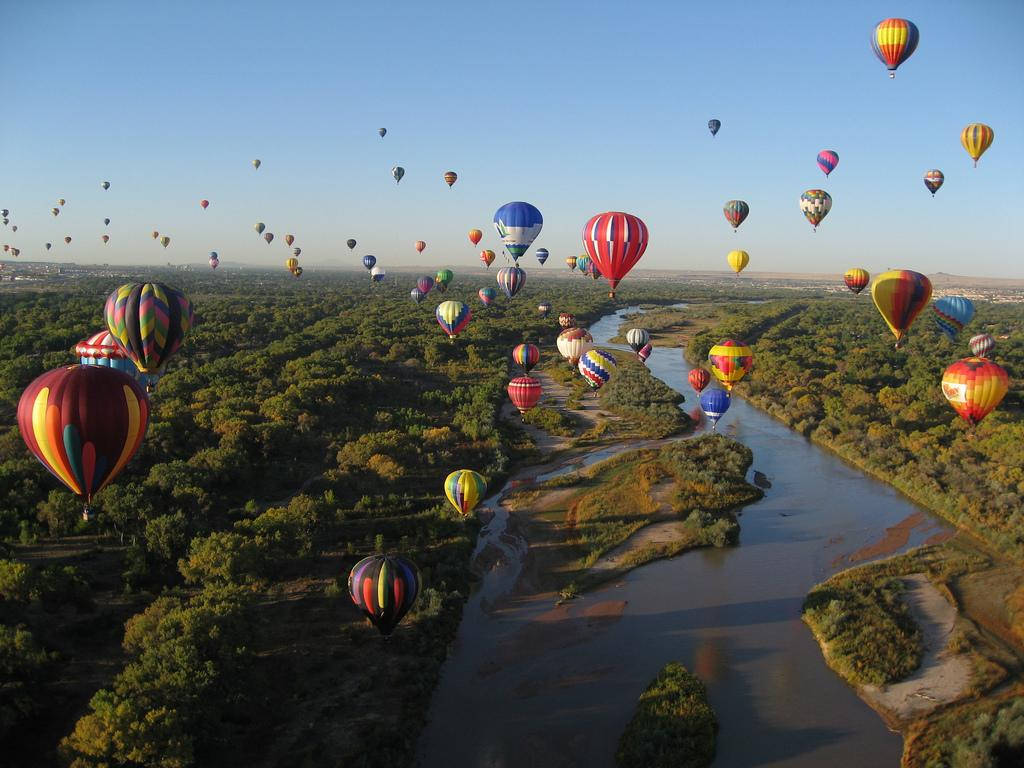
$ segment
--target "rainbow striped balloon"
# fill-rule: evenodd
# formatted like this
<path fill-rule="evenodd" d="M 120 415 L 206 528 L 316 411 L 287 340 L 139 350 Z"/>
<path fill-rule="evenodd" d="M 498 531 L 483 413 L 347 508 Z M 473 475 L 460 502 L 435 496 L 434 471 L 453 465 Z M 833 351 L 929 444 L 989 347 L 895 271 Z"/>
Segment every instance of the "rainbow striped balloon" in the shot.
<path fill-rule="evenodd" d="M 975 168 L 982 154 L 990 147 L 994 139 L 994 132 L 992 128 L 982 123 L 972 123 L 964 128 L 961 135 L 961 144 L 974 161 Z"/>
<path fill-rule="evenodd" d="M 465 303 L 449 300 L 438 305 L 435 311 L 435 315 L 438 323 L 446 333 L 451 341 L 467 326 L 472 316 L 470 308 Z"/>
<path fill-rule="evenodd" d="M 524 343 L 514 347 L 512 351 L 512 359 L 515 364 L 523 368 L 524 372 L 528 373 L 539 361 L 540 352 L 538 347 L 534 344 Z"/>
<path fill-rule="evenodd" d="M 959 360 L 948 367 L 944 373 L 942 380 L 942 388 L 943 394 L 958 414 L 972 426 L 976 425 L 990 412 L 999 405 L 1009 388 L 1008 374 L 1001 366 L 988 360 L 976 357 L 972 357 Z"/>
<path fill-rule="evenodd" d="M 734 340 L 728 339 L 710 348 L 708 356 L 711 371 L 727 390 L 731 391 L 732 387 L 746 375 L 753 367 L 753 355 L 751 347 Z"/>
<path fill-rule="evenodd" d="M 896 18 L 889 18 L 878 23 L 871 37 L 871 47 L 877 57 L 889 70 L 890 78 L 895 78 L 895 70 L 913 54 L 919 42 L 919 32 L 915 24 L 906 19 Z"/>
<path fill-rule="evenodd" d="M 839 155 L 833 150 L 822 150 L 817 157 L 817 163 L 822 172 L 827 176 L 839 165 Z"/>
<path fill-rule="evenodd" d="M 161 283 L 123 284 L 108 297 L 105 308 L 105 317 L 108 328 L 141 372 L 149 374 L 160 373 L 168 361 L 180 347 L 195 322 L 193 307 L 183 293 Z"/>
<path fill-rule="evenodd" d="M 463 516 L 468 516 L 484 496 L 486 489 L 486 481 L 483 476 L 474 471 L 466 469 L 455 470 L 446 477 L 444 484 L 444 489 L 447 498 L 454 508 Z"/>
<path fill-rule="evenodd" d="M 348 587 L 353 601 L 366 617 L 385 637 L 390 635 L 415 602 L 422 588 L 421 576 L 417 567 L 409 560 L 399 555 L 372 555 L 358 562 L 350 571 Z"/>

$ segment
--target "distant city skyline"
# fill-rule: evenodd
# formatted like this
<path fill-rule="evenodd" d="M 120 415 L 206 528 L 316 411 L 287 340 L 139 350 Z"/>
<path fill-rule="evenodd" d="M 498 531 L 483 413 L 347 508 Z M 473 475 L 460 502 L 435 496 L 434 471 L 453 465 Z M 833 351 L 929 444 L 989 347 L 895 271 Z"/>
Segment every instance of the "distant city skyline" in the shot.
<path fill-rule="evenodd" d="M 637 269 L 723 270 L 729 249 L 748 250 L 751 272 L 835 273 L 856 265 L 874 272 L 896 265 L 930 273 L 1023 278 L 1017 170 L 1024 162 L 1024 50 L 1017 39 L 1024 24 L 1024 2 L 911 2 L 842 4 L 815 9 L 781 3 L 729 10 L 702 3 L 639 3 L 627 12 L 614 3 L 446 3 L 429 7 L 409 2 L 363 7 L 323 2 L 219 4 L 141 4 L 117 0 L 99 5 L 62 2 L 20 3 L 5 9 L 3 124 L 0 130 L 0 202 L 19 232 L 0 226 L 0 242 L 21 248 L 21 259 L 116 264 L 202 264 L 216 250 L 221 260 L 281 267 L 290 253 L 283 236 L 293 233 L 303 262 L 357 268 L 362 254 L 373 253 L 384 268 L 477 266 L 480 248 L 501 249 L 491 221 L 495 208 L 511 200 L 530 200 L 544 213 L 544 229 L 535 243 L 552 254 L 542 269 L 530 251 L 519 263 L 529 270 L 565 270 L 564 258 L 581 253 L 580 230 L 591 214 L 622 209 L 642 217 L 650 229 L 650 247 Z M 892 80 L 870 50 L 869 33 L 887 16 L 909 17 L 920 28 L 921 44 Z M 992 125 L 996 140 L 975 168 L 959 142 L 960 130 L 971 121 Z M 828 190 L 835 204 L 815 234 L 799 211 L 799 194 L 814 186 Z M 721 212 L 732 197 L 748 201 L 751 215 L 735 234 Z M 836 149 L 840 163 L 827 180 L 814 162 L 819 149 Z M 932 199 L 921 178 L 930 167 L 944 171 L 946 183 Z M 277 236 L 269 247 L 252 228 L 258 220 Z M 479 247 L 465 236 L 472 226 L 485 232 Z M 153 230 L 173 238 L 165 250 L 149 234 Z M 441 177 L 449 169 L 460 176 L 451 190 Z M 390 175 L 394 164 L 407 170 L 398 186 Z M 710 117 L 723 121 L 717 137 L 707 130 Z M 50 215 L 58 197 L 68 201 L 56 218 Z M 422 256 L 412 246 L 419 238 L 428 243 Z"/>

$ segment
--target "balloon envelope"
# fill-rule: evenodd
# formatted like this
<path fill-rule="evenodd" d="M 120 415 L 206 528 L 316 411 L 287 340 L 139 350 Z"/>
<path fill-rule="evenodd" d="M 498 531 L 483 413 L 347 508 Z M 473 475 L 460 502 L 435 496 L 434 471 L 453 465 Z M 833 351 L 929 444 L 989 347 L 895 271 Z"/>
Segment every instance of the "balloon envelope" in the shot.
<path fill-rule="evenodd" d="M 357 243 L 358 242 L 354 239 L 349 238 L 346 242 L 347 247 L 351 250 L 352 250 L 356 247 Z"/>
<path fill-rule="evenodd" d="M 730 200 L 723 206 L 723 212 L 727 220 L 733 227 L 735 231 L 743 222 L 749 214 L 749 206 L 745 201 L 739 200 Z"/>
<path fill-rule="evenodd" d="M 868 272 L 861 268 L 850 268 L 844 274 L 844 282 L 849 289 L 856 294 L 859 294 L 868 284 L 870 280 L 870 276 Z"/>
<path fill-rule="evenodd" d="M 871 285 L 871 294 L 876 307 L 897 340 L 896 344 L 897 348 L 903 345 L 909 327 L 931 298 L 932 288 L 930 280 L 923 274 L 909 270 L 890 270 L 877 276 Z"/>
<path fill-rule="evenodd" d="M 835 168 L 839 163 L 839 155 L 833 150 L 822 150 L 817 157 L 817 162 L 818 166 L 827 177 Z"/>
<path fill-rule="evenodd" d="M 968 298 L 957 296 L 945 296 L 936 300 L 932 305 L 935 316 L 935 321 L 939 328 L 951 341 L 955 340 L 959 332 L 974 317 L 975 309 L 973 303 Z"/>
<path fill-rule="evenodd" d="M 714 137 L 720 129 L 721 125 L 721 121 L 717 119 L 710 119 L 708 122 L 708 126 L 709 130 Z"/>
<path fill-rule="evenodd" d="M 457 180 L 458 177 L 456 172 L 452 171 L 446 171 L 443 176 L 444 181 L 448 184 L 449 187 L 452 187 Z"/>
<path fill-rule="evenodd" d="M 525 284 L 526 280 L 526 271 L 516 266 L 502 268 L 498 271 L 496 278 L 498 285 L 508 298 L 513 298 L 522 288 Z"/>
<path fill-rule="evenodd" d="M 995 340 L 989 333 L 982 333 L 974 336 L 970 339 L 969 346 L 974 356 L 985 359 L 995 346 Z"/>
<path fill-rule="evenodd" d="M 372 270 L 376 263 L 376 256 L 368 254 L 363 256 L 362 262 L 364 266 L 367 270 Z"/>
<path fill-rule="evenodd" d="M 487 249 L 480 251 L 480 259 L 483 264 L 488 268 L 495 259 L 495 255 L 494 251 Z"/>
<path fill-rule="evenodd" d="M 733 386 L 745 376 L 753 367 L 753 353 L 750 347 L 740 342 L 729 339 L 711 347 L 708 354 L 708 359 L 712 372 L 727 390 L 731 390 Z"/>
<path fill-rule="evenodd" d="M 486 490 L 486 481 L 483 476 L 472 470 L 462 469 L 451 472 L 444 481 L 444 489 L 446 497 L 459 514 L 467 517 L 484 497 Z"/>
<path fill-rule="evenodd" d="M 430 290 L 434 287 L 435 279 L 428 275 L 423 275 L 418 278 L 417 283 L 417 288 L 425 295 L 429 294 Z"/>
<path fill-rule="evenodd" d="M 961 144 L 974 161 L 975 168 L 982 154 L 990 147 L 994 139 L 994 132 L 992 128 L 982 123 L 972 123 L 964 128 L 961 135 Z"/>
<path fill-rule="evenodd" d="M 749 255 L 746 251 L 740 250 L 732 250 L 727 255 L 727 262 L 734 272 L 738 274 L 746 267 L 749 262 Z"/>
<path fill-rule="evenodd" d="M 627 331 L 625 336 L 627 343 L 634 352 L 640 352 L 638 351 L 650 341 L 650 334 L 646 329 L 640 328 L 632 328 Z"/>
<path fill-rule="evenodd" d="M 890 72 L 890 77 L 895 77 L 895 70 L 913 54 L 919 42 L 919 33 L 917 27 L 909 20 L 898 18 L 889 18 L 878 23 L 871 37 L 871 46 L 876 56 L 887 68 Z"/>
<path fill-rule="evenodd" d="M 539 362 L 540 352 L 538 347 L 534 344 L 524 343 L 514 347 L 512 351 L 512 359 L 514 363 L 522 368 L 526 374 Z"/>
<path fill-rule="evenodd" d="M 540 380 L 527 376 L 513 378 L 507 385 L 507 392 L 513 405 L 524 415 L 538 403 L 542 394 L 542 386 Z"/>
<path fill-rule="evenodd" d="M 942 380 L 942 391 L 947 400 L 960 416 L 973 426 L 977 424 L 1001 402 L 1009 387 L 1008 373 L 1000 366 L 989 360 L 977 357 L 961 359 L 951 365 L 945 370 Z"/>
<path fill-rule="evenodd" d="M 418 568 L 409 560 L 403 556 L 378 554 L 367 557 L 360 561 L 351 569 L 348 581 L 349 592 L 354 603 L 383 636 L 389 636 L 416 601 L 422 587 L 421 577 Z"/>
<path fill-rule="evenodd" d="M 477 229 L 470 229 L 468 233 L 468 237 L 470 241 L 473 245 L 477 245 L 482 238 L 482 234 L 481 230 Z"/>
<path fill-rule="evenodd" d="M 478 292 L 478 296 L 483 304 L 485 306 L 489 306 L 493 303 L 497 296 L 497 290 L 491 287 L 480 288 Z"/>
<path fill-rule="evenodd" d="M 699 394 L 706 388 L 710 381 L 711 375 L 704 368 L 693 368 L 688 375 L 688 380 L 692 388 Z"/>
<path fill-rule="evenodd" d="M 392 167 L 392 175 L 396 182 L 397 185 L 405 175 L 405 169 L 399 166 Z"/>
<path fill-rule="evenodd" d="M 570 327 L 560 333 L 556 340 L 556 346 L 560 354 L 575 368 L 583 354 L 592 347 L 593 338 L 586 328 Z"/>
<path fill-rule="evenodd" d="M 587 254 L 597 270 L 608 280 L 610 290 L 609 296 L 614 299 L 616 287 L 619 283 L 644 254 L 648 243 L 648 229 L 642 220 L 631 214 L 619 212 L 607 212 L 593 216 L 584 227 L 582 237 Z"/>
<path fill-rule="evenodd" d="M 124 284 L 109 295 L 105 307 L 105 316 L 108 328 L 124 349 L 140 371 L 147 373 L 159 373 L 182 344 L 195 322 L 193 307 L 183 293 L 162 283 Z"/>
<path fill-rule="evenodd" d="M 718 421 L 727 411 L 730 405 L 731 398 L 727 392 L 719 389 L 711 389 L 700 395 L 700 405 L 703 412 L 712 423 L 713 427 L 716 427 Z"/>
<path fill-rule="evenodd" d="M 933 169 L 926 172 L 923 179 L 925 186 L 931 193 L 933 197 L 938 190 L 944 183 L 944 175 L 939 169 Z"/>
<path fill-rule="evenodd" d="M 471 318 L 470 308 L 464 303 L 450 300 L 440 303 L 435 311 L 436 320 L 448 336 L 451 341 L 467 326 Z"/>
<path fill-rule="evenodd" d="M 800 208 L 807 219 L 812 225 L 815 230 L 831 209 L 832 205 L 832 198 L 826 191 L 818 189 L 810 189 L 802 193 L 799 200 Z"/>
<path fill-rule="evenodd" d="M 528 249 L 539 234 L 543 226 L 543 218 L 539 210 L 531 204 L 520 201 L 513 201 L 502 206 L 494 213 L 493 222 L 496 230 L 507 252 L 516 262 Z"/>

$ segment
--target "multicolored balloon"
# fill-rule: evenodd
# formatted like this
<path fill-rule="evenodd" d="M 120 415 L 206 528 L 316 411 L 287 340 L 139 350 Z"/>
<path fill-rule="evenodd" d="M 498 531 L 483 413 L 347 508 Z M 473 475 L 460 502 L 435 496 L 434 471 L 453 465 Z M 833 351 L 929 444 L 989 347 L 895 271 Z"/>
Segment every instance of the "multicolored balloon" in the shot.
<path fill-rule="evenodd" d="M 541 318 L 546 318 L 549 314 L 552 307 L 550 303 L 546 302 L 542 302 L 538 304 L 537 310 Z"/>
<path fill-rule="evenodd" d="M 647 227 L 641 219 L 634 215 L 621 212 L 605 212 L 594 216 L 585 224 L 582 235 L 583 243 L 589 257 L 597 271 L 605 277 L 609 284 L 609 297 L 614 299 L 617 286 L 639 260 L 646 250 L 649 235 Z"/>
<path fill-rule="evenodd" d="M 575 316 L 573 314 L 566 312 L 561 312 L 558 317 L 559 326 L 564 329 L 573 328 L 576 324 Z"/>
<path fill-rule="evenodd" d="M 485 496 L 487 483 L 483 476 L 472 470 L 462 469 L 451 472 L 444 481 L 444 489 L 446 497 L 459 514 L 467 517 Z"/>
<path fill-rule="evenodd" d="M 645 362 L 650 356 L 653 350 L 653 346 L 649 343 L 644 345 L 641 349 L 637 351 L 637 355 L 641 362 L 647 363 Z"/>
<path fill-rule="evenodd" d="M 495 255 L 494 251 L 489 249 L 485 249 L 480 252 L 480 259 L 483 264 L 488 268 L 495 259 Z"/>
<path fill-rule="evenodd" d="M 526 280 L 526 271 L 516 266 L 511 267 L 504 267 L 499 270 L 496 276 L 497 284 L 509 299 L 513 298 L 522 288 L 525 284 Z"/>
<path fill-rule="evenodd" d="M 698 395 L 705 389 L 710 382 L 711 376 L 704 368 L 693 368 L 688 375 L 688 380 L 691 386 Z"/>
<path fill-rule="evenodd" d="M 212 269 L 216 269 L 219 265 L 219 258 L 216 252 L 211 252 L 209 258 L 209 264 Z"/>
<path fill-rule="evenodd" d="M 414 287 L 410 292 L 411 298 L 418 304 L 422 302 L 426 296 L 424 292 L 417 287 Z"/>
<path fill-rule="evenodd" d="M 417 253 L 421 253 L 425 250 L 426 246 L 426 241 L 418 240 L 414 243 L 414 247 Z"/>
<path fill-rule="evenodd" d="M 830 211 L 832 206 L 832 198 L 826 191 L 818 189 L 809 189 L 802 193 L 799 201 L 801 210 L 807 219 L 812 225 L 815 231 L 817 227 Z"/>
<path fill-rule="evenodd" d="M 417 566 L 403 556 L 378 554 L 367 557 L 358 562 L 351 570 L 348 581 L 348 586 L 353 602 L 384 637 L 390 636 L 401 620 L 413 606 L 422 588 L 421 577 Z"/>
<path fill-rule="evenodd" d="M 130 376 L 149 391 L 155 388 L 157 382 L 160 378 L 159 374 L 147 374 L 140 372 L 132 360 L 110 332 L 105 329 L 94 334 L 76 344 L 73 350 L 82 366 L 90 365 L 108 367 L 122 372 Z"/>
<path fill-rule="evenodd" d="M 736 274 L 738 274 L 746 267 L 749 262 L 749 255 L 746 251 L 740 250 L 732 250 L 727 255 L 727 262 Z"/>
<path fill-rule="evenodd" d="M 578 260 L 576 256 L 567 257 L 565 261 L 570 270 L 571 271 L 575 269 L 577 265 Z"/>
<path fill-rule="evenodd" d="M 525 414 L 538 404 L 542 394 L 542 386 L 540 380 L 527 376 L 522 376 L 511 379 L 507 386 L 507 393 L 512 403 L 522 415 L 525 423 Z"/>
<path fill-rule="evenodd" d="M 478 296 L 480 300 L 484 305 L 486 307 L 490 306 L 495 300 L 497 296 L 497 291 L 491 287 L 480 288 L 478 292 Z"/>
<path fill-rule="evenodd" d="M 261 160 L 259 159 L 255 159 L 253 161 L 252 159 L 252 164 L 256 170 L 257 169 L 261 166 Z"/>
<path fill-rule="evenodd" d="M 448 171 L 444 173 L 443 178 L 450 188 L 454 185 L 458 178 L 457 173 L 453 171 Z"/>
<path fill-rule="evenodd" d="M 108 243 L 110 238 L 109 235 L 105 234 L 101 236 L 101 239 L 104 244 Z"/>
<path fill-rule="evenodd" d="M 162 247 L 167 248 L 171 240 L 172 239 L 168 236 L 162 236 L 158 239 Z M 66 240 L 68 239 L 70 238 L 66 238 Z"/>
<path fill-rule="evenodd" d="M 625 337 L 627 343 L 634 352 L 638 352 L 641 348 L 649 343 L 650 339 L 650 334 L 646 329 L 640 328 L 632 328 L 627 330 Z"/>
<path fill-rule="evenodd" d="M 448 269 L 441 269 L 436 273 L 434 289 L 441 293 L 446 292 L 448 286 L 452 281 L 454 277 L 452 270 Z"/>
<path fill-rule="evenodd" d="M 592 261 L 588 255 L 581 255 L 575 259 L 575 266 L 583 276 L 589 274 L 589 269 Z"/>
<path fill-rule="evenodd" d="M 942 380 L 942 390 L 943 394 L 957 413 L 973 427 L 979 423 L 989 413 L 999 405 L 1009 388 L 1009 380 L 1007 372 L 997 364 L 981 357 L 970 357 L 955 362 L 945 370 Z"/>
<path fill-rule="evenodd" d="M 108 329 L 141 372 L 149 374 L 162 374 L 169 360 L 178 350 L 195 323 L 194 309 L 183 293 L 162 283 L 155 282 L 122 285 L 109 295 L 105 307 L 105 317 Z"/>
<path fill-rule="evenodd" d="M 258 222 L 254 224 L 254 228 L 258 235 L 262 234 L 265 229 L 265 224 L 262 222 Z M 155 238 L 158 233 L 154 233 Z"/>
<path fill-rule="evenodd" d="M 981 358 L 987 358 L 989 354 L 995 346 L 995 340 L 989 333 L 984 333 L 973 336 L 969 342 L 969 346 L 974 356 Z"/>
<path fill-rule="evenodd" d="M 525 343 L 514 347 L 511 354 L 513 362 L 523 368 L 524 372 L 528 374 L 531 370 L 539 361 L 540 353 L 539 349 L 535 344 Z"/>
<path fill-rule="evenodd" d="M 478 244 L 482 238 L 482 231 L 474 228 L 469 230 L 468 235 L 469 240 L 474 246 Z"/>
<path fill-rule="evenodd" d="M 370 277 L 373 282 L 381 282 L 385 279 L 386 275 L 386 270 L 379 266 L 374 266 L 370 271 Z"/>
<path fill-rule="evenodd" d="M 451 342 L 465 329 L 472 317 L 470 307 L 463 302 L 448 300 L 439 304 L 434 312 L 438 323 L 447 335 Z"/>
<path fill-rule="evenodd" d="M 570 327 L 560 333 L 556 340 L 556 346 L 559 352 L 568 362 L 571 367 L 575 368 L 584 353 L 592 348 L 593 338 L 587 329 L 575 327 Z"/>
<path fill-rule="evenodd" d="M 24 390 L 18 405 L 17 418 L 20 433 L 27 447 L 47 470 L 89 505 L 95 495 L 117 476 L 136 453 L 147 430 L 149 415 L 148 398 L 133 377 L 112 368 L 95 365 L 72 365 L 48 371 L 37 378 Z"/>
<path fill-rule="evenodd" d="M 708 127 L 710 132 L 712 136 L 715 136 L 721 127 L 721 121 L 717 119 L 710 119 L 708 122 Z"/>
<path fill-rule="evenodd" d="M 975 168 L 979 159 L 991 145 L 994 139 L 994 132 L 992 128 L 982 123 L 972 123 L 964 128 L 961 135 L 961 144 L 973 160 Z"/>
<path fill-rule="evenodd" d="M 204 210 L 208 208 L 209 204 L 209 200 L 205 199 L 201 199 L 203 200 L 200 200 L 200 207 Z"/>
<path fill-rule="evenodd" d="M 709 351 L 708 358 L 711 371 L 718 380 L 728 391 L 753 368 L 753 353 L 750 347 L 738 341 L 728 339 L 712 347 Z"/>
<path fill-rule="evenodd" d="M 549 256 L 549 251 L 545 248 L 538 248 L 535 254 L 538 261 L 542 266 L 545 263 Z"/>
<path fill-rule="evenodd" d="M 534 205 L 521 201 L 507 203 L 496 210 L 493 219 L 495 228 L 506 250 L 515 262 L 526 252 L 539 234 L 543 226 L 543 218 L 540 211 Z"/>
<path fill-rule="evenodd" d="M 870 281 L 870 274 L 865 270 L 861 268 L 850 268 L 844 274 L 844 283 L 853 293 L 858 294 L 867 286 Z"/>
<path fill-rule="evenodd" d="M 581 375 L 592 389 L 598 389 L 608 382 L 616 366 L 616 361 L 611 355 L 598 349 L 590 349 L 581 356 L 577 366 Z"/>
<path fill-rule="evenodd" d="M 951 341 L 955 341 L 958 334 L 970 321 L 976 312 L 972 301 L 964 297 L 956 296 L 943 296 L 931 304 L 935 315 L 935 321 L 939 328 Z"/>
<path fill-rule="evenodd" d="M 423 294 L 425 297 L 429 293 L 434 286 L 435 282 L 434 278 L 428 275 L 421 275 L 417 281 L 417 287 Z"/>
<path fill-rule="evenodd" d="M 734 229 L 735 232 L 749 214 L 749 206 L 745 201 L 739 200 L 730 200 L 724 205 L 723 210 L 726 219 Z"/>
<path fill-rule="evenodd" d="M 295 257 L 289 257 L 285 263 L 287 269 L 292 272 L 298 267 L 299 263 L 298 259 Z"/>
<path fill-rule="evenodd" d="M 363 257 L 362 261 L 363 265 L 368 271 L 373 269 L 376 264 L 376 256 L 368 254 Z"/>
<path fill-rule="evenodd" d="M 890 78 L 894 78 L 896 69 L 914 53 L 919 41 L 919 32 L 916 26 L 908 20 L 899 18 L 889 18 L 878 23 L 871 37 L 871 47 L 876 56 L 888 68 Z"/>
<path fill-rule="evenodd" d="M 270 232 L 264 232 L 263 238 L 269 246 L 273 241 L 275 237 L 274 233 Z"/>
<path fill-rule="evenodd" d="M 701 408 L 705 415 L 711 422 L 714 430 L 716 429 L 718 420 L 726 413 L 730 406 L 731 400 L 729 393 L 723 390 L 717 389 L 711 389 L 700 395 L 699 401 Z"/>
<path fill-rule="evenodd" d="M 284 238 L 286 246 L 291 247 L 293 243 L 295 238 L 292 234 L 286 234 Z"/>
<path fill-rule="evenodd" d="M 911 270 L 890 270 L 876 277 L 871 288 L 872 298 L 879 312 L 897 340 L 895 345 L 898 350 L 905 342 L 907 332 L 914 320 L 929 302 L 932 292 L 931 282 L 925 275 Z"/>
<path fill-rule="evenodd" d="M 839 164 L 839 155 L 833 150 L 822 150 L 817 157 L 817 162 L 818 166 L 827 177 Z"/>
<path fill-rule="evenodd" d="M 939 169 L 933 169 L 925 172 L 923 179 L 925 186 L 931 193 L 933 197 L 938 190 L 944 184 L 944 175 Z"/>

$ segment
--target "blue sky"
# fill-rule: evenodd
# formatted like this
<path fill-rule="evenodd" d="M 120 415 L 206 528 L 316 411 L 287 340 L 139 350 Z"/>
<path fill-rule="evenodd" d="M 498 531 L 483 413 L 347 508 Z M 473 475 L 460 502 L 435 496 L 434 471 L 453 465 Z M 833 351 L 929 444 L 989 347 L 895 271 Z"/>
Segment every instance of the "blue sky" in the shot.
<path fill-rule="evenodd" d="M 363 253 L 374 253 L 384 267 L 419 263 L 456 268 L 479 264 L 465 232 L 475 225 L 486 233 L 481 247 L 500 248 L 490 220 L 500 204 L 523 198 L 542 209 L 546 227 L 535 245 L 550 249 L 549 271 L 581 252 L 580 229 L 589 216 L 603 210 L 624 210 L 643 217 L 652 234 L 641 268 L 722 269 L 732 247 L 751 252 L 750 270 L 837 272 L 856 264 L 874 271 L 891 266 L 965 274 L 1024 277 L 1018 169 L 1024 165 L 1024 4 L 1015 0 L 905 0 L 849 3 L 529 2 L 95 2 L 25 0 L 4 5 L 0 139 L 0 207 L 10 208 L 18 233 L 0 229 L 0 240 L 22 248 L 22 258 L 120 263 L 203 262 L 211 249 L 226 260 L 278 265 L 289 255 L 282 236 L 294 233 L 304 266 L 356 264 Z M 877 20 L 903 16 L 918 24 L 922 43 L 892 81 L 869 49 L 869 35 Z M 975 169 L 958 142 L 961 127 L 976 120 L 993 126 L 996 140 Z M 796 200 L 810 186 L 829 190 L 835 206 L 816 234 L 803 218 Z M 748 200 L 752 214 L 735 235 L 720 210 L 731 197 Z M 838 150 L 841 164 L 826 181 L 814 161 L 823 148 Z M 947 181 L 933 200 L 920 179 L 928 168 L 941 168 Z M 252 230 L 260 220 L 279 238 L 269 247 Z M 152 229 L 173 237 L 165 251 L 150 238 Z M 450 191 L 440 177 L 451 168 L 461 177 Z M 69 201 L 56 220 L 48 212 L 59 196 Z M 408 171 L 398 187 L 389 174 L 395 163 Z M 712 116 L 724 123 L 714 139 L 705 125 Z M 429 244 L 421 258 L 412 248 L 418 238 Z M 343 245 L 348 236 L 360 241 L 354 254 Z"/>

